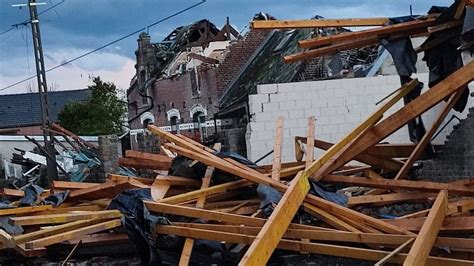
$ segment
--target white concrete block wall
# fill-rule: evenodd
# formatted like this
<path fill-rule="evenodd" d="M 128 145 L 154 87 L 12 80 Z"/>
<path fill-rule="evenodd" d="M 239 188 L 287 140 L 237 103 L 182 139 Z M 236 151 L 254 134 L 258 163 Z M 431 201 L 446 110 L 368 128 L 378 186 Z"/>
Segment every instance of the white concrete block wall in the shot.
<path fill-rule="evenodd" d="M 294 136 L 306 136 L 307 117 L 313 116 L 317 119 L 315 134 L 316 138 L 332 142 L 338 141 L 379 107 L 374 104 L 401 86 L 398 75 L 365 78 L 343 79 L 320 81 L 261 85 L 257 87 L 257 94 L 249 96 L 249 109 L 251 116 L 251 121 L 248 125 L 246 138 L 248 158 L 255 161 L 273 149 L 273 143 L 276 120 L 281 114 L 285 119 L 284 125 L 282 162 L 294 161 Z M 391 143 L 409 143 L 408 130 L 405 126 L 384 140 Z M 432 110 L 423 115 L 424 126 L 428 129 L 437 114 L 445 103 L 441 103 Z M 443 143 L 456 121 L 452 121 L 434 141 L 436 143 Z M 455 114 L 462 119 L 467 115 L 467 108 L 474 106 L 473 97 L 470 97 L 466 111 L 462 114 L 451 111 L 446 120 Z M 403 106 L 403 100 L 401 100 L 385 114 L 385 118 Z M 425 91 L 427 86 L 428 73 L 413 75 L 425 84 Z M 263 160 L 260 164 L 271 164 L 272 155 Z M 319 156 L 323 151 L 315 151 L 315 156 Z"/>

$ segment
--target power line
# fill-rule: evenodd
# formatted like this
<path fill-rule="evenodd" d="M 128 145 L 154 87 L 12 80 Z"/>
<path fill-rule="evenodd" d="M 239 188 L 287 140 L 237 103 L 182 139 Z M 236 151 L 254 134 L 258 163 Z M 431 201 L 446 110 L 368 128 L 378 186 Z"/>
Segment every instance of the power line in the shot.
<path fill-rule="evenodd" d="M 30 21 L 31 20 L 27 19 L 20 23 L 17 23 L 13 25 L 8 29 L 3 30 L 5 31 L 0 32 L 0 35 L 2 35 L 14 29 L 18 28 L 18 26 L 26 26 Z M 38 15 L 44 14 L 45 13 L 53 9 L 66 1 L 67 0 L 62 0 L 62 1 L 48 8 L 43 11 L 38 13 Z"/>
<path fill-rule="evenodd" d="M 72 62 L 87 56 L 98 51 L 123 40 L 145 30 L 165 21 L 170 19 L 185 12 L 194 8 L 206 2 L 206 0 L 201 0 L 201 2 L 197 3 L 179 11 L 172 14 L 160 20 L 146 26 L 126 35 L 115 40 L 90 51 L 74 58 L 53 67 L 46 70 L 45 72 L 49 72 L 56 69 L 68 64 Z M 34 75 L 12 84 L 0 89 L 2 91 L 10 88 L 27 81 L 36 77 L 36 75 Z"/>

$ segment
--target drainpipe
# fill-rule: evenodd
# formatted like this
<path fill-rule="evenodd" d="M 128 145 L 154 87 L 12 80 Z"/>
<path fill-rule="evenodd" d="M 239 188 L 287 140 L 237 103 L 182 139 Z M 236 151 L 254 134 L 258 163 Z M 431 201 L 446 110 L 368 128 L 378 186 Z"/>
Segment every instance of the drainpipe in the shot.
<path fill-rule="evenodd" d="M 142 90 L 146 89 L 150 84 L 153 84 L 156 79 L 157 78 L 151 78 L 153 79 L 149 79 L 142 87 L 143 88 L 138 89 L 138 93 L 141 97 L 146 98 L 150 100 L 150 106 L 143 110 L 132 118 L 128 120 L 129 125 L 132 121 L 133 121 L 140 117 L 141 115 L 150 110 L 154 108 L 154 101 L 153 97 L 143 94 Z"/>

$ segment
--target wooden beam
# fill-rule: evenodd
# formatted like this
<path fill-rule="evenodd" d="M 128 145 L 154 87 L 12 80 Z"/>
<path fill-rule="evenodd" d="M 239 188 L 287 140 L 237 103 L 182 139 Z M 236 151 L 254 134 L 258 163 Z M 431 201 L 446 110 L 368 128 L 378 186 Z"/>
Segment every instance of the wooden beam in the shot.
<path fill-rule="evenodd" d="M 166 170 L 168 170 L 171 165 L 171 162 L 154 160 L 147 159 L 129 158 L 124 158 L 120 157 L 122 158 L 118 158 L 118 164 L 122 166 L 131 167 L 141 169 Z"/>
<path fill-rule="evenodd" d="M 474 79 L 474 60 L 463 67 L 459 69 L 427 91 L 385 119 L 381 121 L 376 125 L 357 143 L 347 152 L 343 155 L 339 157 L 337 161 L 331 162 L 331 168 L 334 170 L 351 160 L 356 156 L 363 152 L 373 145 L 384 139 L 407 123 L 407 122 L 420 115 L 450 95 L 456 91 L 462 88 Z"/>
<path fill-rule="evenodd" d="M 291 183 L 288 189 L 284 194 L 268 219 L 238 265 L 263 265 L 267 263 L 274 250 L 278 245 L 281 238 L 290 224 L 293 218 L 304 199 L 310 188 L 308 179 L 300 172 Z"/>
<path fill-rule="evenodd" d="M 308 118 L 307 132 L 306 151 L 305 153 L 306 157 L 305 169 L 309 168 L 313 162 L 314 158 L 314 144 L 313 140 L 315 139 L 315 120 L 313 116 L 312 116 Z"/>
<path fill-rule="evenodd" d="M 276 122 L 275 135 L 274 139 L 273 154 L 273 165 L 271 175 L 272 179 L 278 181 L 280 180 L 281 162 L 282 145 L 283 137 L 283 130 L 284 118 L 283 116 L 279 116 Z"/>
<path fill-rule="evenodd" d="M 0 188 L 0 196 L 9 196 L 20 197 L 24 197 L 24 191 L 15 189 L 4 188 Z"/>
<path fill-rule="evenodd" d="M 121 214 L 118 210 L 106 210 L 104 211 L 89 212 L 81 213 L 59 214 L 44 215 L 38 216 L 33 216 L 13 217 L 8 220 L 11 225 L 28 225 L 51 224 L 58 224 L 71 222 L 80 220 L 95 219 L 105 219 L 120 218 Z"/>
<path fill-rule="evenodd" d="M 252 183 L 245 180 L 240 180 L 213 186 L 208 188 L 204 188 L 199 190 L 195 190 L 187 193 L 165 198 L 159 201 L 162 203 L 175 204 L 183 202 L 194 199 L 197 199 L 204 196 L 213 195 L 220 193 L 229 191 L 240 188 L 245 187 L 252 185 Z"/>
<path fill-rule="evenodd" d="M 403 163 L 394 160 L 390 158 L 386 158 L 382 156 L 365 153 L 356 156 L 354 159 L 363 163 L 389 171 L 398 170 L 403 166 Z M 329 142 L 324 141 L 315 139 L 314 144 L 315 147 L 323 150 L 327 150 L 331 148 L 334 144 Z M 296 137 L 300 142 L 306 143 L 306 139 L 302 142 L 303 137 Z"/>
<path fill-rule="evenodd" d="M 310 167 L 305 170 L 304 175 L 307 177 L 312 177 L 317 181 L 321 180 L 324 176 L 313 176 L 320 167 L 327 162 L 333 158 L 334 156 L 354 139 L 367 129 L 371 127 L 380 120 L 384 113 L 400 100 L 404 96 L 408 93 L 419 83 L 416 79 L 402 86 L 386 103 L 381 106 L 366 119 L 344 137 L 340 141 L 334 145 L 323 154 L 319 159 L 312 163 Z"/>
<path fill-rule="evenodd" d="M 435 18 L 431 18 L 426 20 L 418 20 L 401 23 L 365 30 L 354 32 L 341 33 L 339 34 L 316 38 L 307 40 L 303 40 L 299 41 L 299 46 L 302 48 L 309 48 L 317 46 L 332 44 L 337 42 L 352 41 L 363 38 L 374 36 L 377 38 L 379 37 L 392 35 L 395 33 L 405 32 L 409 30 L 417 29 L 422 28 L 426 28 L 433 25 Z"/>
<path fill-rule="evenodd" d="M 52 205 L 42 205 L 38 206 L 23 207 L 4 209 L 0 209 L 0 216 L 11 215 L 16 215 L 21 214 L 32 213 L 41 211 L 50 210 L 52 209 Z"/>
<path fill-rule="evenodd" d="M 321 19 L 299 20 L 255 20 L 250 22 L 251 27 L 254 29 L 281 29 L 304 28 L 313 28 L 336 27 L 348 27 L 371 26 L 382 26 L 389 22 L 389 18 L 348 18 L 344 19 Z"/>
<path fill-rule="evenodd" d="M 289 55 L 284 56 L 283 59 L 285 63 L 291 63 L 312 58 L 318 57 L 326 55 L 330 55 L 335 54 L 341 51 L 363 47 L 377 44 L 379 40 L 377 36 L 369 36 L 371 37 L 360 38 L 332 45 L 305 51 Z M 320 38 L 325 38 L 324 36 Z"/>
<path fill-rule="evenodd" d="M 403 265 L 407 266 L 412 265 L 425 265 L 429 256 L 432 247 L 436 239 L 438 233 L 441 227 L 446 214 L 447 208 L 448 196 L 448 192 L 444 190 L 439 193 L 418 235 L 415 240 L 405 261 Z"/>
<path fill-rule="evenodd" d="M 284 235 L 284 238 L 291 239 L 299 239 L 304 238 L 312 240 L 323 241 L 357 243 L 384 245 L 400 245 L 407 241 L 416 237 L 416 235 L 411 236 L 394 234 L 351 232 L 342 231 L 320 227 L 315 227 L 315 229 L 287 229 Z M 193 228 L 242 234 L 253 235 L 257 235 L 260 231 L 262 227 L 235 225 L 203 224 L 199 223 L 189 223 L 173 222 L 173 226 L 189 227 Z M 474 249 L 474 239 L 468 238 L 437 237 L 435 244 L 438 247 L 449 247 L 453 249 L 463 250 Z"/>
<path fill-rule="evenodd" d="M 132 150 L 126 150 L 126 152 L 125 157 L 129 158 L 144 159 L 156 161 L 163 162 L 171 163 L 172 159 L 171 157 L 159 154 L 149 153 Z"/>
<path fill-rule="evenodd" d="M 63 181 L 58 181 L 56 180 L 52 182 L 51 190 L 55 191 L 74 190 L 92 187 L 101 184 L 99 183 L 77 182 Z"/>
<path fill-rule="evenodd" d="M 381 266 L 386 262 L 392 257 L 398 253 L 399 253 L 410 244 L 415 240 L 413 238 L 408 240 L 391 252 L 383 258 L 376 263 L 375 266 Z"/>
<path fill-rule="evenodd" d="M 412 200 L 426 199 L 432 197 L 436 197 L 436 193 L 423 193 L 397 192 L 399 193 L 394 193 L 378 195 L 365 195 L 359 196 L 349 197 L 347 203 L 349 207 L 352 207 L 358 205 L 371 204 L 375 203 L 386 204 L 392 204 L 398 202 L 402 202 Z"/>
<path fill-rule="evenodd" d="M 300 241 L 288 240 L 282 239 L 278 246 L 279 249 L 295 251 L 297 252 L 304 251 L 311 253 L 334 256 L 341 257 L 345 257 L 375 261 L 379 261 L 391 252 L 370 249 L 358 248 L 346 246 L 326 244 L 316 243 L 307 243 Z M 201 229 L 172 226 L 156 226 L 156 232 L 162 234 L 172 234 L 185 237 L 218 241 L 224 241 L 232 243 L 239 243 L 249 245 L 257 237 L 248 235 L 223 232 Z M 472 265 L 472 261 L 438 257 L 429 257 L 428 262 L 430 266 L 459 265 Z M 389 262 L 396 263 L 402 263 L 406 257 L 406 254 L 397 254 L 390 259 Z"/>
<path fill-rule="evenodd" d="M 474 233 L 474 216 L 455 216 L 453 217 L 446 217 L 440 231 L 445 232 L 470 233 Z M 415 232 L 420 231 L 427 218 L 425 217 L 420 217 L 418 218 L 411 218 L 397 219 L 385 220 L 386 222 L 401 228 Z"/>
<path fill-rule="evenodd" d="M 13 237 L 13 242 L 14 240 L 15 245 L 23 244 L 23 243 L 50 236 L 76 229 L 91 225 L 100 222 L 100 220 L 79 220 L 77 221 L 71 222 L 60 225 L 54 226 L 44 229 L 20 235 Z"/>
<path fill-rule="evenodd" d="M 458 91 L 452 94 L 441 112 L 438 114 L 429 130 L 424 134 L 422 138 L 418 143 L 415 148 L 406 161 L 403 166 L 399 171 L 394 179 L 396 180 L 401 179 L 405 179 L 407 176 L 413 164 L 419 157 L 424 151 L 429 143 L 430 143 L 431 139 L 437 130 L 451 110 L 451 109 L 461 96 L 463 93 L 462 91 Z"/>
<path fill-rule="evenodd" d="M 62 241 L 69 240 L 86 235 L 115 228 L 121 226 L 121 221 L 122 220 L 118 219 L 113 220 L 91 225 L 62 233 L 31 241 L 25 243 L 25 247 L 28 249 L 33 249 L 50 245 L 61 242 Z"/>
<path fill-rule="evenodd" d="M 400 189 L 420 191 L 434 192 L 438 192 L 441 190 L 448 190 L 450 193 L 460 195 L 474 195 L 474 188 L 469 188 L 464 186 L 458 185 L 453 185 L 448 183 L 444 183 L 424 181 L 399 180 L 385 179 L 371 179 L 363 177 L 345 176 L 328 175 L 321 181 L 324 182 L 337 183 L 342 184 L 346 184 L 356 186 L 370 187 L 388 189 Z"/>

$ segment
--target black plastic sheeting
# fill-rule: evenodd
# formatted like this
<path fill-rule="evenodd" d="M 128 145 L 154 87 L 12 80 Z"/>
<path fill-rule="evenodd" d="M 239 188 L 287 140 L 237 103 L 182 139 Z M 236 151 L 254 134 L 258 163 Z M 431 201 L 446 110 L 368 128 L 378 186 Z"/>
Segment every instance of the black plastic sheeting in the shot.
<path fill-rule="evenodd" d="M 458 26 L 449 29 L 433 33 L 428 37 L 425 43 L 430 42 L 436 39 L 448 36 L 452 36 L 444 42 L 426 51 L 422 60 L 426 62 L 430 71 L 429 76 L 429 82 L 428 86 L 431 88 L 451 74 L 463 66 L 462 55 L 462 51 L 458 48 L 462 45 L 461 34 L 463 28 L 462 26 Z M 462 2 L 458 0 L 448 8 L 433 6 L 428 13 L 429 14 L 442 12 L 440 16 L 436 19 L 436 24 L 439 24 L 452 21 L 458 5 Z M 461 97 L 453 107 L 454 110 L 461 112 L 465 109 L 469 95 L 469 90 L 467 86 L 461 89 L 463 91 Z M 466 24 L 472 29 L 473 23 L 471 18 L 471 21 Z"/>
<path fill-rule="evenodd" d="M 464 42 L 474 42 L 474 8 L 470 6 L 466 6 L 466 11 L 462 30 L 462 34 L 461 36 Z M 469 45 L 472 46 L 473 44 Z"/>
<path fill-rule="evenodd" d="M 47 197 L 43 200 L 43 204 L 47 205 L 51 205 L 55 207 L 57 207 L 65 201 L 69 194 L 70 193 L 69 190 L 66 190 L 66 191 L 53 194 Z"/>
<path fill-rule="evenodd" d="M 36 205 L 36 201 L 39 194 L 40 195 L 44 190 L 44 189 L 37 185 L 33 185 L 33 184 L 28 186 L 23 189 L 25 195 L 19 202 L 19 206 L 32 206 Z"/>
<path fill-rule="evenodd" d="M 204 177 L 207 166 L 199 161 L 191 166 L 190 166 L 194 161 L 183 156 L 176 156 L 172 161 L 169 171 L 169 175 L 181 176 L 200 180 Z M 222 152 L 213 154 L 221 158 L 230 158 L 251 168 L 255 168 L 257 165 L 251 161 L 237 153 L 233 152 Z M 212 184 L 217 184 L 229 182 L 237 180 L 239 178 L 230 174 L 221 171 L 217 169 L 214 172 L 212 179 Z"/>
<path fill-rule="evenodd" d="M 153 201 L 150 188 L 143 189 L 132 189 L 124 191 L 113 198 L 107 209 L 119 210 L 123 214 L 122 223 L 129 238 L 135 245 L 143 266 L 144 265 L 162 265 L 161 259 L 158 253 L 154 236 L 152 233 L 154 228 L 158 223 L 163 224 L 169 224 L 168 220 L 162 217 L 151 215 L 147 209 L 146 209 L 142 200 L 149 200 Z"/>
<path fill-rule="evenodd" d="M 273 206 L 278 204 L 281 199 L 282 195 L 279 191 L 267 185 L 259 184 L 257 188 L 257 192 L 260 200 L 260 207 L 265 217 L 270 216 L 273 211 L 274 207 Z M 309 193 L 317 196 L 342 206 L 347 207 L 347 196 L 334 192 L 329 191 L 321 185 L 320 185 L 315 182 L 310 181 L 310 189 Z"/>

